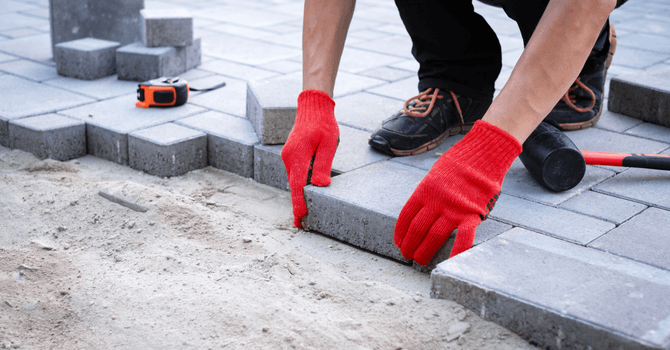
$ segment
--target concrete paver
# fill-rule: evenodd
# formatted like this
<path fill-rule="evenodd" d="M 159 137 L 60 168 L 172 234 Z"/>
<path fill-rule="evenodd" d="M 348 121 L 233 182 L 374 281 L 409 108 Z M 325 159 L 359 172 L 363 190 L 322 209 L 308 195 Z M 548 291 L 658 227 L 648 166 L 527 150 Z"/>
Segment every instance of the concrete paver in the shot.
<path fill-rule="evenodd" d="M 9 133 L 9 140 L 10 147 L 23 150 L 31 153 L 41 159 L 49 158 L 61 161 L 65 161 L 86 155 L 86 128 L 84 122 L 55 114 L 48 114 L 10 121 L 8 129 Z"/>
<path fill-rule="evenodd" d="M 285 143 L 296 119 L 297 97 L 302 90 L 302 81 L 295 77 L 287 78 L 283 76 L 278 78 L 252 82 L 248 84 L 247 97 L 247 107 L 246 114 L 263 144 L 281 144 Z"/>
<path fill-rule="evenodd" d="M 647 206 L 639 203 L 615 197 L 592 191 L 587 191 L 574 197 L 559 205 L 560 208 L 588 215 L 617 224 L 620 224 L 643 211 Z"/>
<path fill-rule="evenodd" d="M 144 9 L 140 11 L 140 25 L 143 44 L 149 47 L 172 46 L 186 46 L 193 44 L 193 19 L 189 12 L 185 9 L 180 10 L 176 9 Z"/>
<path fill-rule="evenodd" d="M 385 119 L 389 118 L 401 109 L 403 101 L 398 100 L 365 92 L 361 92 L 341 97 L 335 98 L 336 105 L 335 108 L 335 116 L 339 124 L 357 128 L 371 132 L 378 128 Z"/>
<path fill-rule="evenodd" d="M 116 42 L 92 38 L 85 38 L 61 43 L 55 45 L 54 59 L 57 64 L 57 70 L 59 75 L 77 78 L 87 80 L 93 80 L 107 76 L 112 75 L 116 72 L 116 50 L 120 47 L 120 43 Z"/>
<path fill-rule="evenodd" d="M 0 70 L 18 76 L 38 82 L 42 82 L 59 77 L 58 73 L 51 66 L 23 59 L 0 63 Z"/>
<path fill-rule="evenodd" d="M 670 116 L 667 111 L 670 110 L 670 68 L 658 70 L 644 74 L 633 74 L 614 78 L 610 84 L 610 95 L 608 107 L 612 111 L 630 116 L 653 123 L 670 127 Z"/>

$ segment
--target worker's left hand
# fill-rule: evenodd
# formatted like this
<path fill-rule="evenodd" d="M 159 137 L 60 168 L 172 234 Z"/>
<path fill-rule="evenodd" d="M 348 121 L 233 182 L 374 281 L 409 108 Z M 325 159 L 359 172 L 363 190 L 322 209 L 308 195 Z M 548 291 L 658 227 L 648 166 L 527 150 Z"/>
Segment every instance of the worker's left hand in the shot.
<path fill-rule="evenodd" d="M 454 229 L 458 228 L 457 234 L 450 258 L 472 247 L 476 228 L 489 214 L 498 198 L 504 176 L 514 160 L 520 154 L 522 147 L 518 140 L 505 131 L 485 121 L 478 121 L 467 135 L 441 156 L 417 187 L 401 212 L 395 227 L 394 241 L 405 258 L 412 259 L 420 265 L 427 265 L 438 250 L 446 241 Z"/>

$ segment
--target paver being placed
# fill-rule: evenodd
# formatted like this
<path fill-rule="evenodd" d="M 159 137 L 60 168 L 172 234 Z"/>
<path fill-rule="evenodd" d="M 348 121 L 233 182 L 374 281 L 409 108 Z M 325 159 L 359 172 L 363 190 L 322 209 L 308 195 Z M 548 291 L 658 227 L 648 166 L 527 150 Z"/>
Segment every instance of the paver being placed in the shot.
<path fill-rule="evenodd" d="M 87 103 L 94 102 L 94 100 L 83 96 L 14 76 L 7 75 L 0 78 L 0 87 L 4 92 L 0 97 L 0 144 L 9 148 L 8 121 L 24 117 L 54 112 L 61 109 L 77 106 Z"/>
<path fill-rule="evenodd" d="M 391 258 L 407 262 L 393 242 L 394 227 L 400 211 L 424 175 L 424 171 L 389 161 L 378 163 L 332 178 L 332 183 L 326 187 L 306 186 L 304 192 L 309 212 L 304 221 L 307 228 Z"/>
<path fill-rule="evenodd" d="M 670 281 L 670 272 L 624 258 L 568 243 L 536 233 L 516 228 L 439 265 L 432 273 L 431 297 L 452 300 L 468 308 L 485 319 L 499 324 L 542 348 L 563 349 L 668 349 L 670 342 Z"/>
<path fill-rule="evenodd" d="M 31 153 L 40 159 L 50 158 L 61 161 L 65 161 L 86 155 L 86 130 L 85 123 L 78 120 L 55 114 L 48 114 L 39 116 L 26 118 L 10 121 L 8 126 L 10 145 L 11 148 L 20 149 Z"/>
<path fill-rule="evenodd" d="M 569 210 L 588 215 L 614 223 L 619 224 L 638 214 L 648 207 L 639 203 L 615 197 L 592 191 L 586 191 L 578 195 L 561 204 L 560 208 Z"/>
<path fill-rule="evenodd" d="M 508 195 L 503 194 L 497 202 L 494 209 L 490 215 L 493 219 L 516 226 L 522 227 L 553 236 L 571 242 L 583 245 L 587 244 L 615 227 L 612 223 L 569 211 L 548 206 Z"/>
<path fill-rule="evenodd" d="M 58 113 L 85 121 L 87 125 L 87 149 L 89 154 L 124 165 L 128 165 L 128 133 L 162 124 L 201 113 L 207 110 L 189 103 L 179 107 L 167 108 L 135 108 L 136 93 L 111 99 L 76 108 L 61 111 Z"/>
<path fill-rule="evenodd" d="M 129 166 L 134 169 L 140 170 L 152 175 L 163 177 L 178 176 L 190 171 L 207 167 L 207 135 L 202 132 L 172 123 L 167 123 L 161 125 L 133 132 L 128 135 Z"/>
<path fill-rule="evenodd" d="M 670 127 L 670 88 L 670 67 L 662 70 L 656 70 L 640 74 L 621 76 L 616 77 L 611 80 L 608 103 L 609 110 L 646 121 L 657 124 Z"/>
<path fill-rule="evenodd" d="M 285 143 L 292 128 L 296 117 L 297 98 L 302 90 L 302 81 L 296 78 L 289 78 L 282 77 L 278 78 L 249 82 L 247 90 L 247 106 L 246 115 L 252 123 L 262 144 L 281 144 Z"/>
<path fill-rule="evenodd" d="M 60 43 L 55 46 L 55 51 L 54 58 L 57 63 L 57 68 L 58 74 L 65 76 L 86 80 L 93 80 L 107 76 L 112 75 L 116 72 L 116 51 L 121 45 L 117 42 L 91 38 L 81 39 Z"/>
<path fill-rule="evenodd" d="M 670 235 L 668 234 L 670 226 L 670 211 L 656 208 L 649 208 L 593 242 L 588 246 L 590 247 L 642 262 L 668 270 L 670 270 L 670 255 L 667 251 L 667 247 L 670 246 Z"/>
<path fill-rule="evenodd" d="M 207 134 L 208 154 L 208 165 L 249 178 L 254 178 L 254 145 L 258 144 L 259 140 L 255 133 L 249 120 L 214 111 L 210 111 L 187 118 L 181 119 L 174 123 L 193 129 L 201 131 Z"/>
<path fill-rule="evenodd" d="M 193 41 L 193 18 L 187 9 L 170 9 L 152 8 L 150 9 L 144 9 L 140 11 L 140 23 L 143 43 L 149 47 L 172 46 L 182 46 L 191 45 Z"/>

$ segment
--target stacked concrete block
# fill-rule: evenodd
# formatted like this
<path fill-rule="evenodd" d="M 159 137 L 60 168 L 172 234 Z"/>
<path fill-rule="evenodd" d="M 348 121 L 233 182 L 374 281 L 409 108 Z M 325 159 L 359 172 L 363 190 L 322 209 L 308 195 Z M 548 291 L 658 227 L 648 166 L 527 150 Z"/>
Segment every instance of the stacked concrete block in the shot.
<path fill-rule="evenodd" d="M 180 47 L 167 46 L 155 47 L 148 47 L 139 42 L 124 46 L 118 49 L 116 53 L 117 70 L 118 78 L 122 80 L 143 81 L 154 79 L 164 76 L 170 77 L 176 76 L 199 65 L 201 61 L 201 39 L 194 39 L 191 45 Z"/>
<path fill-rule="evenodd" d="M 9 131 L 10 147 L 30 152 L 38 158 L 42 159 L 49 158 L 61 161 L 65 161 L 86 155 L 86 127 L 84 122 L 78 120 L 55 114 L 49 114 L 9 121 Z"/>
<path fill-rule="evenodd" d="M 562 349 L 667 349 L 670 342 L 670 283 L 670 271 L 615 255 L 569 243 L 537 233 L 516 228 L 467 251 L 439 265 L 431 274 L 431 297 L 452 300 L 468 308 L 485 319 L 499 324 L 541 348 Z"/>
<path fill-rule="evenodd" d="M 295 120 L 297 104 L 297 98 L 302 89 L 302 81 L 297 77 L 280 77 L 266 80 L 252 82 L 248 84 L 247 95 L 247 117 L 250 119 L 259 138 L 264 145 L 279 144 L 285 143 L 292 128 Z"/>
<path fill-rule="evenodd" d="M 648 72 L 641 74 L 634 74 L 613 78 L 610 83 L 610 89 L 608 103 L 608 109 L 613 112 L 622 114 L 660 125 L 670 127 L 670 68 Z"/>
<path fill-rule="evenodd" d="M 93 80 L 107 76 L 112 75 L 116 72 L 116 49 L 120 47 L 120 43 L 116 42 L 92 38 L 85 38 L 57 44 L 55 48 L 54 58 L 57 63 L 57 70 L 60 75 L 87 80 Z"/>
<path fill-rule="evenodd" d="M 118 42 L 123 45 L 129 44 L 141 40 L 140 21 L 140 10 L 144 8 L 144 0 L 49 0 L 50 12 L 52 52 L 55 52 L 55 46 L 60 43 L 88 37 Z"/>
<path fill-rule="evenodd" d="M 141 130 L 128 134 L 128 141 L 129 164 L 132 168 L 143 171 L 149 174 L 164 177 L 178 176 L 197 169 L 204 168 L 207 164 L 207 137 L 205 133 L 172 123 L 168 123 Z"/>
<path fill-rule="evenodd" d="M 142 40 L 147 47 L 174 46 L 185 46 L 192 45 L 193 41 L 193 19 L 187 10 L 163 9 L 147 9 L 140 11 Z"/>
<path fill-rule="evenodd" d="M 208 153 L 208 164 L 213 167 L 237 174 L 244 177 L 254 178 L 254 147 L 259 141 L 249 121 L 245 119 L 228 115 L 220 112 L 211 111 L 187 118 L 181 119 L 174 123 L 197 130 L 201 131 L 207 134 Z"/>

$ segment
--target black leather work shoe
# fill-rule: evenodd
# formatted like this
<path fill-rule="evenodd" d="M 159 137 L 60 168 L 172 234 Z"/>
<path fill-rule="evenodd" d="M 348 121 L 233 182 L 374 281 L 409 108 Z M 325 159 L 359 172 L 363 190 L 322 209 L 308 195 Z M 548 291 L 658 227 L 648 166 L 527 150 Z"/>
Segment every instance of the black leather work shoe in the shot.
<path fill-rule="evenodd" d="M 613 26 L 610 23 L 610 31 L 608 40 L 610 45 L 606 59 L 602 59 L 595 58 L 587 60 L 584 68 L 575 82 L 569 89 L 544 120 L 546 122 L 564 131 L 584 129 L 595 125 L 602 114 L 603 110 L 604 88 L 607 71 L 611 63 L 616 47 L 616 33 Z"/>
<path fill-rule="evenodd" d="M 475 121 L 481 119 L 492 101 L 481 101 L 459 96 L 450 91 L 443 91 L 437 88 L 429 88 L 418 95 L 407 100 L 401 110 L 388 119 L 382 122 L 381 127 L 371 134 L 368 144 L 374 148 L 388 154 L 398 156 L 404 156 L 420 154 L 436 147 L 447 137 L 461 133 L 465 134 L 471 129 Z"/>

